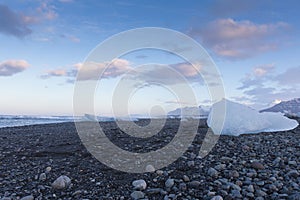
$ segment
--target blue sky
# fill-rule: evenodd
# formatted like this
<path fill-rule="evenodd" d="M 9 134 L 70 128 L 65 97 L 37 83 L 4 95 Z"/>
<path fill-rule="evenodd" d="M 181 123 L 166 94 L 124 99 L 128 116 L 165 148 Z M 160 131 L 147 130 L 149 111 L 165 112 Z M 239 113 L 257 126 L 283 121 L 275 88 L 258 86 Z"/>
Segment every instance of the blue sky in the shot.
<path fill-rule="evenodd" d="M 1 89 L 0 110 L 2 114 L 72 115 L 72 102 L 75 76 L 79 66 L 91 51 L 101 42 L 117 33 L 131 29 L 145 27 L 162 27 L 176 30 L 188 35 L 201 44 L 208 52 L 215 62 L 223 78 L 227 98 L 259 108 L 269 107 L 272 103 L 299 97 L 300 92 L 300 81 L 298 77 L 300 73 L 299 57 L 300 47 L 300 28 L 299 13 L 300 5 L 296 0 L 278 1 L 265 0 L 261 1 L 208 0 L 204 1 L 146 1 L 142 0 L 122 1 L 103 1 L 89 0 L 85 1 L 69 0 L 16 0 L 8 1 L 0 0 L 0 79 Z M 112 69 L 110 77 L 103 81 L 103 87 L 98 90 L 95 98 L 98 103 L 97 113 L 105 115 L 111 115 L 111 95 L 115 85 L 120 80 L 123 70 L 131 67 L 149 63 L 159 63 L 172 65 L 183 73 L 187 72 L 189 66 L 182 65 L 184 60 L 166 52 L 155 50 L 142 50 L 121 56 L 119 65 Z M 131 103 L 130 108 L 132 113 L 148 113 L 151 106 L 159 104 L 168 110 L 175 109 L 180 104 L 172 103 L 175 99 L 173 95 L 162 88 L 152 86 L 139 91 Z M 206 105 L 209 99 L 207 88 L 203 85 L 192 82 L 199 104 Z"/>

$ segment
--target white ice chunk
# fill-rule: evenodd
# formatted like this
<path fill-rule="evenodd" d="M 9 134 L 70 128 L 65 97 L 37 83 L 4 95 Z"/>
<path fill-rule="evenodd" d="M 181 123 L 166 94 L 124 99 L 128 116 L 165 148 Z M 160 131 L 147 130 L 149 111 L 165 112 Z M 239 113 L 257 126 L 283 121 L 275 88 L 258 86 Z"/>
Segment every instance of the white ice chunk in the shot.
<path fill-rule="evenodd" d="M 290 130 L 296 128 L 298 125 L 298 121 L 290 119 L 286 117 L 281 113 L 261 113 L 247 106 L 227 100 L 223 99 L 213 105 L 207 121 L 208 126 L 212 129 L 215 134 L 220 134 L 237 136 L 241 134 L 251 133 L 268 132 Z M 222 113 L 224 102 L 226 106 L 226 114 L 223 129 L 218 124 L 225 114 Z M 214 115 L 211 114 L 214 112 Z M 214 118 L 211 117 L 214 116 Z"/>

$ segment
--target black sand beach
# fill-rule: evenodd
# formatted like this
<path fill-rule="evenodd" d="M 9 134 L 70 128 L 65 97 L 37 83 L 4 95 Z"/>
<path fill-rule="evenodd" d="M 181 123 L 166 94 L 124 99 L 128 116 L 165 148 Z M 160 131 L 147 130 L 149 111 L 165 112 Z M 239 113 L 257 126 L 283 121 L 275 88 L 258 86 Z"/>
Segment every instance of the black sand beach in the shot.
<path fill-rule="evenodd" d="M 253 199 L 259 200 L 268 199 L 300 199 L 300 130 L 299 125 L 295 130 L 279 132 L 242 135 L 238 137 L 228 136 L 221 136 L 217 144 L 206 157 L 200 158 L 197 154 L 202 143 L 203 137 L 207 130 L 207 126 L 203 124 L 199 127 L 198 134 L 193 143 L 186 153 L 174 163 L 167 167 L 152 173 L 136 174 L 130 174 L 112 169 L 102 164 L 94 158 L 85 148 L 78 137 L 74 123 L 63 123 L 59 124 L 35 125 L 0 129 L 0 199 L 87 199 L 130 199 L 134 198 L 155 199 Z M 136 152 L 146 152 L 149 147 L 155 149 L 165 145 L 170 141 L 178 126 L 178 120 L 169 120 L 164 130 L 150 141 L 139 139 L 132 141 L 121 133 L 113 122 L 107 122 L 101 123 L 107 131 L 107 135 L 115 144 Z M 61 174 L 71 178 L 71 184 L 62 189 L 55 189 L 52 184 Z M 147 184 L 146 188 L 133 188 L 132 181 L 143 179 Z"/>

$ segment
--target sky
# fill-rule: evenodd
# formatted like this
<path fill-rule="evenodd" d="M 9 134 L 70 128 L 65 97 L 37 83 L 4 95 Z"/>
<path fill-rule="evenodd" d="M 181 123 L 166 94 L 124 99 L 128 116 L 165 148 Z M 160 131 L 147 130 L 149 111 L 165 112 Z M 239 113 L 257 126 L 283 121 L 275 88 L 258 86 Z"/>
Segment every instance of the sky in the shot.
<path fill-rule="evenodd" d="M 256 109 L 266 108 L 278 102 L 300 97 L 300 56 L 300 27 L 299 14 L 300 4 L 295 0 L 279 1 L 265 0 L 261 1 L 209 0 L 170 1 L 122 0 L 113 1 L 93 0 L 80 1 L 76 0 L 0 0 L 0 87 L 1 91 L 0 106 L 0 114 L 27 115 L 72 115 L 74 88 L 76 81 L 83 82 L 97 79 L 95 72 L 100 69 L 104 69 L 111 60 L 86 66 L 83 64 L 97 45 L 117 34 L 132 29 L 147 27 L 157 27 L 175 30 L 187 35 L 200 44 L 211 57 L 222 77 L 226 98 L 248 105 Z M 98 86 L 95 92 L 95 114 L 111 116 L 114 91 L 117 85 L 128 71 L 152 63 L 168 65 L 187 79 L 195 94 L 197 104 L 206 106 L 212 103 L 207 86 L 193 70 L 191 64 L 177 55 L 157 49 L 141 49 L 117 57 L 98 82 Z M 175 81 L 173 76 L 163 69 L 149 65 L 147 69 L 149 73 L 142 76 L 146 80 L 148 75 L 156 80 L 160 79 L 168 80 L 164 86 L 154 85 L 136 87 L 128 102 L 128 109 L 131 114 L 149 114 L 152 108 L 159 105 L 167 112 L 181 106 L 190 106 L 191 102 L 180 102 L 168 87 L 182 84 Z M 87 67 L 83 78 L 77 78 L 77 73 L 83 66 Z"/>

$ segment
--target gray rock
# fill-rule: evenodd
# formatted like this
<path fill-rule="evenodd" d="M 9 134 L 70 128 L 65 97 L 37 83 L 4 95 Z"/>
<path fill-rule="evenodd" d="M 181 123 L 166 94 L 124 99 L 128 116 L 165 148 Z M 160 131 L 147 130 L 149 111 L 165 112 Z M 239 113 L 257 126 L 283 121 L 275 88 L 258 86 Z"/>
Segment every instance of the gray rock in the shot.
<path fill-rule="evenodd" d="M 298 192 L 299 193 L 295 193 L 291 195 L 290 195 L 288 199 L 291 200 L 300 200 L 300 193 Z"/>
<path fill-rule="evenodd" d="M 21 200 L 34 200 L 34 197 L 31 195 L 27 195 L 29 196 L 26 196 L 20 199 Z"/>
<path fill-rule="evenodd" d="M 270 184 L 269 186 L 268 184 L 268 189 L 271 191 L 277 191 L 278 189 L 275 184 Z"/>
<path fill-rule="evenodd" d="M 156 173 L 157 175 L 161 176 L 165 173 L 161 170 L 157 170 Z"/>
<path fill-rule="evenodd" d="M 297 162 L 295 161 L 288 161 L 289 166 L 290 165 L 297 166 Z"/>
<path fill-rule="evenodd" d="M 48 173 L 53 169 L 49 166 L 47 167 L 46 168 L 45 172 Z"/>
<path fill-rule="evenodd" d="M 256 185 L 260 186 L 264 186 L 265 184 L 265 182 L 263 181 L 258 181 L 257 180 Z"/>
<path fill-rule="evenodd" d="M 241 191 L 241 187 L 235 184 L 231 183 L 230 186 L 233 190 L 236 190 Z"/>
<path fill-rule="evenodd" d="M 132 199 L 136 199 L 134 200 L 138 199 L 142 199 L 146 196 L 145 195 L 143 192 L 139 191 L 133 191 L 131 194 Z"/>
<path fill-rule="evenodd" d="M 187 190 L 187 186 L 186 183 L 180 183 L 179 186 L 179 190 L 183 191 Z"/>
<path fill-rule="evenodd" d="M 74 192 L 73 191 L 72 196 L 75 196 L 81 194 L 83 192 L 80 190 L 78 190 Z"/>
<path fill-rule="evenodd" d="M 239 175 L 238 171 L 234 170 L 232 171 L 230 171 L 229 174 L 230 177 L 237 178 L 239 177 Z"/>
<path fill-rule="evenodd" d="M 41 173 L 39 176 L 39 181 L 45 181 L 47 178 L 46 173 Z"/>
<path fill-rule="evenodd" d="M 253 185 L 249 185 L 247 188 L 247 192 L 248 191 L 252 193 L 254 193 L 255 192 L 254 187 Z"/>
<path fill-rule="evenodd" d="M 53 189 L 57 189 L 59 190 L 67 188 L 71 183 L 71 179 L 68 177 L 63 175 L 59 177 L 52 183 L 52 187 Z"/>
<path fill-rule="evenodd" d="M 231 192 L 231 196 L 234 198 L 242 198 L 242 196 L 239 190 L 232 190 Z"/>
<path fill-rule="evenodd" d="M 299 172 L 296 170 L 290 170 L 286 175 L 289 177 L 294 177 L 295 178 L 299 177 Z"/>
<path fill-rule="evenodd" d="M 141 190 L 145 190 L 147 186 L 147 182 L 146 184 L 145 180 L 141 179 L 140 180 L 136 180 L 132 182 L 132 187 L 133 185 L 134 189 Z"/>
<path fill-rule="evenodd" d="M 198 188 L 200 184 L 200 182 L 198 181 L 192 181 L 188 183 L 188 186 L 192 188 Z"/>
<path fill-rule="evenodd" d="M 259 170 L 261 170 L 265 169 L 264 165 L 262 163 L 255 161 L 254 160 L 251 164 L 252 168 Z"/>
<path fill-rule="evenodd" d="M 195 164 L 194 161 L 188 161 L 187 163 L 188 167 L 192 167 L 196 165 Z"/>
<path fill-rule="evenodd" d="M 255 200 L 264 200 L 264 198 L 262 197 L 259 197 L 255 198 Z"/>
<path fill-rule="evenodd" d="M 207 174 L 212 177 L 217 177 L 218 175 L 218 171 L 215 169 L 211 167 L 211 168 L 208 169 Z"/>
<path fill-rule="evenodd" d="M 254 194 L 250 192 L 246 194 L 247 197 L 254 198 Z"/>
<path fill-rule="evenodd" d="M 226 168 L 226 164 L 220 164 L 214 167 L 215 169 L 220 171 L 225 169 Z"/>
<path fill-rule="evenodd" d="M 266 194 L 265 192 L 261 190 L 257 190 L 256 192 L 256 196 L 260 197 L 264 197 L 267 196 L 267 192 Z"/>
<path fill-rule="evenodd" d="M 212 192 L 210 191 L 206 194 L 211 197 L 211 196 L 215 196 L 216 194 L 216 192 Z"/>
<path fill-rule="evenodd" d="M 190 181 L 190 178 L 186 175 L 183 176 L 183 181 L 188 182 Z"/>
<path fill-rule="evenodd" d="M 150 194 L 157 194 L 162 192 L 164 190 L 160 188 L 150 188 L 149 190 L 148 188 L 146 192 Z"/>
<path fill-rule="evenodd" d="M 174 179 L 167 179 L 167 181 L 165 183 L 165 187 L 170 188 L 175 184 Z"/>
<path fill-rule="evenodd" d="M 221 161 L 226 163 L 232 161 L 232 158 L 224 156 L 220 158 Z"/>
<path fill-rule="evenodd" d="M 219 196 L 215 196 L 210 199 L 212 200 L 223 200 L 223 197 L 218 195 Z"/>
<path fill-rule="evenodd" d="M 154 166 L 150 165 L 147 165 L 146 168 L 146 172 L 155 172 L 155 170 Z"/>
<path fill-rule="evenodd" d="M 8 197 L 4 197 L 0 199 L 1 200 L 12 200 L 12 198 Z"/>

